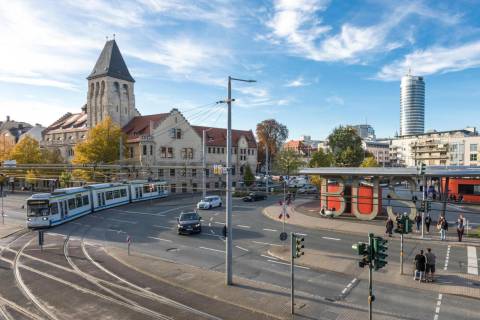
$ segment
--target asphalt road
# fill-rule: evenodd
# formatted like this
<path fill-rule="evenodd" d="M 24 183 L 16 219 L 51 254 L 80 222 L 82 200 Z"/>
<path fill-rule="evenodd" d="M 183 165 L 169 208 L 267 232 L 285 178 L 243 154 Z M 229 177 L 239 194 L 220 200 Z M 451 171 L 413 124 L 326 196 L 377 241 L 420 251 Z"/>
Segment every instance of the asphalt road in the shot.
<path fill-rule="evenodd" d="M 225 219 L 224 208 L 200 211 L 203 221 L 202 235 L 179 236 L 176 232 L 176 218 L 180 212 L 193 209 L 197 198 L 171 199 L 139 203 L 108 210 L 82 218 L 50 230 L 50 238 L 55 240 L 59 251 L 52 250 L 52 262 L 69 266 L 64 250 L 66 238 L 71 236 L 82 237 L 89 243 L 118 246 L 124 249 L 127 234 L 133 238 L 132 249 L 178 262 L 224 272 L 225 244 L 221 234 Z M 269 246 L 282 246 L 279 235 L 283 228 L 282 224 L 266 218 L 261 212 L 262 208 L 278 201 L 272 198 L 265 201 L 254 203 L 244 203 L 238 200 L 233 202 L 234 240 L 234 271 L 235 275 L 288 288 L 290 284 L 290 266 L 267 254 Z M 374 288 L 377 299 L 374 306 L 375 312 L 392 315 L 400 319 L 432 319 L 437 315 L 439 319 L 478 319 L 480 308 L 476 300 L 444 294 L 441 299 L 442 307 L 436 312 L 439 299 L 439 293 L 385 284 L 375 283 Z M 357 279 L 357 274 L 348 275 L 330 271 L 319 271 L 298 266 L 296 270 L 296 290 L 306 296 L 312 297 L 312 303 L 320 305 L 325 301 L 350 304 L 366 308 L 368 282 Z M 351 244 L 365 240 L 366 236 L 327 231 L 321 231 L 287 225 L 284 230 L 306 234 L 306 247 L 333 253 L 352 254 Z M 428 244 L 437 255 L 438 267 L 442 267 L 448 252 L 449 258 L 448 271 L 467 272 L 467 248 L 452 246 L 449 252 L 445 243 L 432 242 Z M 114 316 L 119 318 L 143 312 L 170 312 L 146 306 L 149 311 L 132 310 L 113 302 L 118 309 Z M 46 277 L 22 268 L 26 282 L 34 284 L 44 283 Z M 409 259 L 426 244 L 407 241 L 404 247 Z M 72 253 L 79 264 L 85 259 L 76 240 L 71 240 Z M 16 202 L 10 198 L 12 204 L 8 219 L 21 220 L 21 213 Z M 390 259 L 399 257 L 399 244 L 397 239 L 392 239 L 389 248 Z M 95 285 L 77 274 L 69 280 L 83 287 Z M 66 312 L 70 306 L 59 303 L 59 312 Z M 132 299 L 123 293 L 121 298 L 107 292 L 117 300 Z M 21 238 L 14 245 L 16 251 L 20 250 L 23 243 Z M 17 295 L 18 301 L 25 301 L 25 295 Z M 9 279 L 10 286 L 15 287 L 15 279 Z M 355 263 L 354 257 L 345 263 Z M 41 296 L 45 299 L 45 293 L 38 291 Z M 53 285 L 51 291 L 60 290 Z M 111 306 L 105 303 L 105 308 L 110 310 Z M 88 265 L 79 268 L 90 270 Z M 32 267 L 29 260 L 26 265 Z M 48 302 L 56 306 L 55 301 Z"/>

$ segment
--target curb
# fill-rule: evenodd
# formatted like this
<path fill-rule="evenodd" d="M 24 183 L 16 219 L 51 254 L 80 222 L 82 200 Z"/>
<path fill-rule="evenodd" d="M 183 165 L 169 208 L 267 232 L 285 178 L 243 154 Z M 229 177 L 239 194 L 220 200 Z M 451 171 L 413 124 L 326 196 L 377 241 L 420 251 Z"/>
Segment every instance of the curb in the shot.
<path fill-rule="evenodd" d="M 28 230 L 24 227 L 18 227 L 20 228 L 16 230 L 8 233 L 4 235 L 1 236 L 0 239 L 4 239 L 15 234 L 20 232 L 23 231 Z"/>

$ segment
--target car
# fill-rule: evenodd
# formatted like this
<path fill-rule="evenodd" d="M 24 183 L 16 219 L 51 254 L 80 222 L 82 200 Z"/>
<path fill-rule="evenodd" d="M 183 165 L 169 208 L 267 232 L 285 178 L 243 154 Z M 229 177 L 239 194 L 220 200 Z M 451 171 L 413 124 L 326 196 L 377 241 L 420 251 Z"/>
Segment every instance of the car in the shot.
<path fill-rule="evenodd" d="M 210 209 L 216 207 L 221 207 L 222 205 L 222 201 L 220 197 L 221 196 L 207 196 L 199 202 L 197 204 L 197 209 Z"/>
<path fill-rule="evenodd" d="M 245 202 L 252 202 L 256 201 L 263 200 L 267 199 L 267 196 L 263 194 L 255 193 L 250 193 L 250 194 L 244 197 L 243 200 Z"/>
<path fill-rule="evenodd" d="M 177 230 L 178 234 L 184 234 L 201 233 L 202 229 L 201 222 L 201 218 L 198 214 L 197 212 L 182 212 L 178 218 L 177 219 Z"/>
<path fill-rule="evenodd" d="M 316 186 L 312 185 L 306 185 L 301 188 L 297 190 L 297 193 L 302 194 L 313 194 L 318 193 L 318 190 Z"/>

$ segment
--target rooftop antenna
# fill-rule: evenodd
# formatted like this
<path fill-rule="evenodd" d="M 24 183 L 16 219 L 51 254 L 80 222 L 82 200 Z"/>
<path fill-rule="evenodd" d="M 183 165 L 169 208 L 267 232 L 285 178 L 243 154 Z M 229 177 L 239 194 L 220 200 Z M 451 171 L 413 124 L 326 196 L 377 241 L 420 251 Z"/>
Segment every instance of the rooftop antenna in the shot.
<path fill-rule="evenodd" d="M 115 32 L 113 35 L 113 40 L 115 40 Z"/>

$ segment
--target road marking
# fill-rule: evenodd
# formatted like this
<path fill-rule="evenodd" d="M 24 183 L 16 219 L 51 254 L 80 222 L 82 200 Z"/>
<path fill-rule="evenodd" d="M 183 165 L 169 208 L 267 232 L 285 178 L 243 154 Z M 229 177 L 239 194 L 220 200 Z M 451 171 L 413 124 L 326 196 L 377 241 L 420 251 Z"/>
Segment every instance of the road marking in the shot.
<path fill-rule="evenodd" d="M 449 245 L 448 244 L 446 257 L 445 259 L 444 270 L 447 270 L 449 261 L 449 258 L 451 246 Z"/>
<path fill-rule="evenodd" d="M 346 292 L 347 294 L 348 290 L 350 290 L 357 280 L 357 278 L 353 278 L 355 279 L 352 279 L 342 291 L 341 293 L 342 295 L 346 295 Z"/>
<path fill-rule="evenodd" d="M 148 238 L 157 240 L 162 241 L 168 242 L 172 242 L 172 240 L 155 237 L 153 237 L 149 236 Z"/>
<path fill-rule="evenodd" d="M 244 225 L 237 225 L 237 227 L 245 228 L 249 228 L 248 229 L 252 227 Z"/>
<path fill-rule="evenodd" d="M 470 246 L 467 247 L 468 265 L 468 271 L 467 269 L 468 274 L 478 275 L 478 262 L 477 258 L 476 247 Z"/>
<path fill-rule="evenodd" d="M 264 255 L 262 253 L 261 256 L 266 258 L 269 259 L 278 260 L 276 257 Z"/>
<path fill-rule="evenodd" d="M 109 228 L 111 229 L 108 229 L 108 231 L 120 233 L 125 233 L 125 232 L 121 230 L 113 229 Z"/>
<path fill-rule="evenodd" d="M 322 239 L 331 240 L 338 241 L 342 240 L 338 238 L 326 237 L 322 237 Z"/>
<path fill-rule="evenodd" d="M 139 222 L 135 221 L 124 220 L 112 218 L 107 218 L 107 220 L 112 221 L 120 222 L 123 223 L 136 224 Z"/>
<path fill-rule="evenodd" d="M 159 214 L 144 212 L 135 211 L 131 211 L 116 209 L 110 209 L 113 211 L 117 212 L 117 214 L 136 214 L 143 215 L 160 216 L 167 216 L 164 214 Z"/>
<path fill-rule="evenodd" d="M 205 247 L 198 247 L 201 249 L 213 251 L 218 252 L 225 253 L 225 251 L 211 248 Z"/>
<path fill-rule="evenodd" d="M 167 229 L 172 229 L 172 227 L 170 227 L 159 225 L 153 225 L 153 227 Z"/>
<path fill-rule="evenodd" d="M 440 292 L 437 299 L 437 304 L 435 310 L 434 320 L 438 320 L 439 316 L 440 308 L 442 300 L 443 295 Z"/>
<path fill-rule="evenodd" d="M 275 232 L 276 232 L 278 231 L 274 229 L 264 228 L 263 229 L 264 231 Z"/>
<path fill-rule="evenodd" d="M 239 246 L 234 246 L 237 248 L 244 251 L 249 252 L 249 250 Z"/>
<path fill-rule="evenodd" d="M 309 236 L 307 234 L 301 233 L 296 233 L 296 235 L 305 236 Z"/>
<path fill-rule="evenodd" d="M 290 263 L 286 263 L 273 260 L 268 260 L 269 262 L 285 265 L 289 266 L 291 265 Z M 302 266 L 296 265 L 295 266 L 296 268 L 307 269 L 309 270 L 310 268 Z"/>
<path fill-rule="evenodd" d="M 216 224 L 225 225 L 225 223 L 221 222 L 215 222 Z"/>
<path fill-rule="evenodd" d="M 256 241 L 252 241 L 253 243 L 267 245 L 276 246 L 281 247 L 282 245 L 268 243 L 264 242 Z"/>
<path fill-rule="evenodd" d="M 209 217 L 211 218 L 208 220 L 213 221 L 213 217 Z"/>

